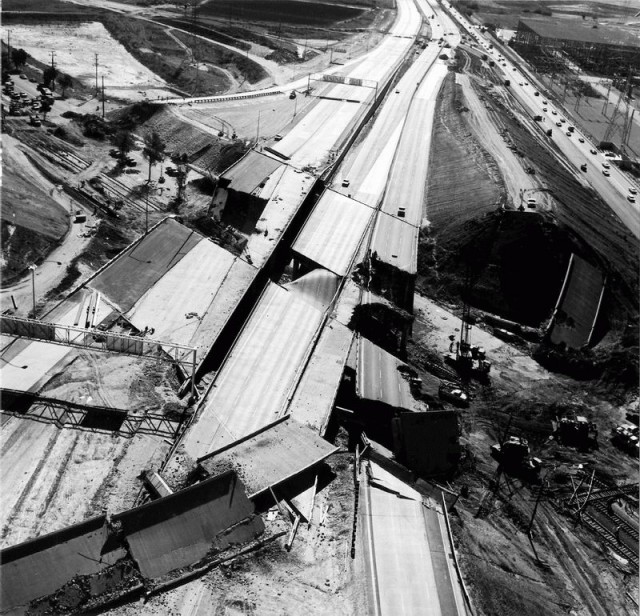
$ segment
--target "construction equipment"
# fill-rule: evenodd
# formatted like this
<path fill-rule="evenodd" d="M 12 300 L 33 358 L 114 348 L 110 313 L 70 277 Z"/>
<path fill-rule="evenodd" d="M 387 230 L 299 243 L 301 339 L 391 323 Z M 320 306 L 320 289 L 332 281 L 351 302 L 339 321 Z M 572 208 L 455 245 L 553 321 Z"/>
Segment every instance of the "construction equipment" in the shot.
<path fill-rule="evenodd" d="M 538 477 L 541 466 L 541 460 L 535 457 L 531 457 L 528 442 L 525 438 L 514 436 L 510 436 L 500 444 L 494 444 L 491 448 L 490 452 L 492 457 L 498 462 L 502 470 L 508 474 L 513 476 L 517 476 L 528 481 L 535 481 Z"/>
<path fill-rule="evenodd" d="M 472 321 L 470 311 L 470 307 L 465 299 L 463 305 L 463 312 L 460 331 L 460 338 L 457 342 L 454 335 L 449 336 L 450 342 L 449 353 L 445 355 L 445 361 L 456 368 L 461 375 L 469 377 L 474 376 L 482 379 L 488 377 L 492 365 L 486 359 L 486 354 L 484 348 L 470 344 L 470 333 L 472 326 Z"/>
<path fill-rule="evenodd" d="M 564 417 L 555 422 L 555 432 L 554 434 L 558 441 L 565 445 L 575 446 L 580 449 L 589 449 L 597 447 L 597 440 L 598 432 L 596 424 L 589 421 L 585 416 L 577 416 L 570 417 Z"/>
<path fill-rule="evenodd" d="M 639 430 L 638 426 L 628 426 L 620 425 L 612 430 L 612 435 L 611 442 L 617 447 L 632 456 L 639 457 L 640 448 L 639 443 Z"/>

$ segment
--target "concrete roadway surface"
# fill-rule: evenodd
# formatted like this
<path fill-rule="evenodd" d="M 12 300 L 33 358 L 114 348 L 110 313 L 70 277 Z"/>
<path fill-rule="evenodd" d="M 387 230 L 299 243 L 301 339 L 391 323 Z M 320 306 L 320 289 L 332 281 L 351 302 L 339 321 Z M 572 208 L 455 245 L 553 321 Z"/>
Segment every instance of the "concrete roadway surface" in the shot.
<path fill-rule="evenodd" d="M 486 38 L 465 18 L 445 0 L 444 4 L 473 37 L 491 54 L 496 58 L 496 65 L 503 73 L 504 78 L 511 81 L 510 89 L 516 98 L 532 116 L 542 115 L 541 130 L 552 129 L 552 139 L 570 163 L 579 169 L 582 164 L 587 163 L 587 173 L 577 171 L 586 183 L 590 184 L 618 216 L 636 238 L 640 238 L 640 198 L 634 204 L 628 200 L 630 188 L 639 189 L 614 165 L 610 165 L 609 176 L 604 175 L 603 163 L 607 161 L 602 153 L 591 154 L 591 150 L 596 150 L 595 145 L 576 129 L 572 134 L 568 133 L 569 120 L 560 127 L 556 127 L 556 122 L 563 118 L 564 112 L 550 103 L 544 105 L 542 101 L 547 99 L 533 84 L 529 75 L 525 74 L 505 58 L 498 62 L 499 50 L 490 48 Z M 539 95 L 534 95 L 537 90 Z"/>
<path fill-rule="evenodd" d="M 424 502 L 420 494 L 373 462 L 366 462 L 360 483 L 359 531 L 362 535 L 362 540 L 371 606 L 370 612 L 380 616 L 466 616 L 467 612 L 459 579 L 453 563 L 452 547 L 441 507 L 432 501 Z"/>

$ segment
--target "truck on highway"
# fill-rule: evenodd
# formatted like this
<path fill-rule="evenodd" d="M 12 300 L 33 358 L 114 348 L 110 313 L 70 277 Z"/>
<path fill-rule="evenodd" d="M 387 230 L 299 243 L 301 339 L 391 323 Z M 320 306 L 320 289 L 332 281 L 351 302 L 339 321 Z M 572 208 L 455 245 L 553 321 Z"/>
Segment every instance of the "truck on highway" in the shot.
<path fill-rule="evenodd" d="M 568 126 L 568 132 L 572 133 L 576 130 L 575 129 L 573 126 Z"/>
<path fill-rule="evenodd" d="M 510 80 L 506 79 L 508 80 L 505 80 L 504 84 L 506 87 L 510 86 Z"/>
<path fill-rule="evenodd" d="M 535 115 L 533 118 L 533 120 L 537 122 L 541 122 L 543 119 L 541 115 Z"/>

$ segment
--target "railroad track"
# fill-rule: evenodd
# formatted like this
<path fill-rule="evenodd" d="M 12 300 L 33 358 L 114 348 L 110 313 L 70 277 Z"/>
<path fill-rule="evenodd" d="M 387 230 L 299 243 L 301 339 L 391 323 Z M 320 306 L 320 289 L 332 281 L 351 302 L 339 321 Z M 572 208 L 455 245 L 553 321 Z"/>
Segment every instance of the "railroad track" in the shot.
<path fill-rule="evenodd" d="M 637 567 L 640 562 L 638 556 L 635 552 L 622 542 L 618 541 L 616 535 L 605 527 L 589 514 L 585 513 L 582 518 L 582 520 L 588 527 L 602 538 L 608 546 L 632 563 Z"/>
<path fill-rule="evenodd" d="M 84 159 L 65 146 L 62 141 L 54 137 L 46 136 L 40 132 L 27 130 L 23 127 L 16 127 L 19 133 L 19 137 L 22 142 L 39 152 L 52 162 L 74 173 L 82 172 L 92 164 Z"/>
<path fill-rule="evenodd" d="M 99 176 L 100 185 L 104 189 L 104 193 L 114 201 L 121 201 L 129 207 L 144 212 L 146 209 L 146 199 L 142 198 L 139 200 L 133 199 L 129 196 L 130 188 L 115 179 L 110 177 L 101 172 Z M 165 209 L 163 205 L 152 197 L 149 197 L 148 205 L 150 210 L 161 212 Z"/>

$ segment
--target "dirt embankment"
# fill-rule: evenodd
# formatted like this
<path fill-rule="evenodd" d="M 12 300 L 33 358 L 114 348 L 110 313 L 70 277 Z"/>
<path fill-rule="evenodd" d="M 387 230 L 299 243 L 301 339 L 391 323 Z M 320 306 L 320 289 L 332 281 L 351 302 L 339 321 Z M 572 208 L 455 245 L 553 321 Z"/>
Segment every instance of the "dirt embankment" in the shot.
<path fill-rule="evenodd" d="M 433 232 L 439 237 L 445 236 L 451 232 L 455 233 L 454 228 L 466 221 L 495 210 L 503 203 L 505 196 L 503 182 L 495 162 L 466 123 L 464 116 L 465 102 L 460 86 L 455 83 L 455 77 L 452 72 L 445 80 L 439 95 L 435 113 L 436 119 L 432 136 L 426 199 L 426 214 Z"/>
<path fill-rule="evenodd" d="M 69 229 L 68 213 L 57 200 L 51 196 L 56 187 L 43 177 L 18 148 L 14 140 L 4 138 L 2 196 L 2 268 L 0 273 L 2 277 L 3 285 L 9 285 L 22 276 L 30 264 L 40 262 L 58 245 Z"/>
<path fill-rule="evenodd" d="M 493 184 L 486 171 L 482 178 L 475 171 L 476 165 L 464 166 L 463 145 L 458 145 L 457 164 L 451 168 L 456 146 L 452 142 L 449 126 L 458 126 L 457 133 L 471 133 L 475 127 L 467 122 L 462 102 L 445 87 L 441 93 L 438 122 L 434 136 L 429 191 L 432 201 L 427 203 L 427 213 L 433 224 L 429 231 L 423 231 L 419 251 L 419 287 L 430 296 L 456 303 L 469 283 L 472 290 L 467 296 L 473 305 L 521 323 L 537 327 L 545 323 L 551 315 L 563 280 L 570 254 L 574 252 L 601 269 L 606 276 L 606 288 L 599 322 L 593 340 L 599 344 L 595 352 L 578 352 L 579 357 L 565 356 L 565 351 L 552 349 L 554 356 L 548 358 L 545 349 L 540 358 L 555 369 L 578 375 L 572 366 L 586 378 L 603 376 L 603 385 L 609 388 L 617 381 L 627 387 L 634 386 L 623 365 L 637 366 L 638 335 L 636 324 L 638 312 L 638 245 L 630 233 L 602 200 L 557 158 L 557 154 L 544 146 L 542 137 L 532 135 L 517 116 L 517 107 L 493 93 L 484 100 L 493 117 L 498 116 L 516 149 L 524 152 L 551 204 L 551 211 L 542 213 L 500 212 L 481 203 L 486 184 Z M 461 195 L 455 184 L 463 186 L 468 195 Z M 429 205 L 436 208 L 435 216 L 429 214 Z M 446 196 L 438 202 L 437 197 L 440 191 Z M 474 134 L 471 139 L 480 139 L 482 135 Z"/>

